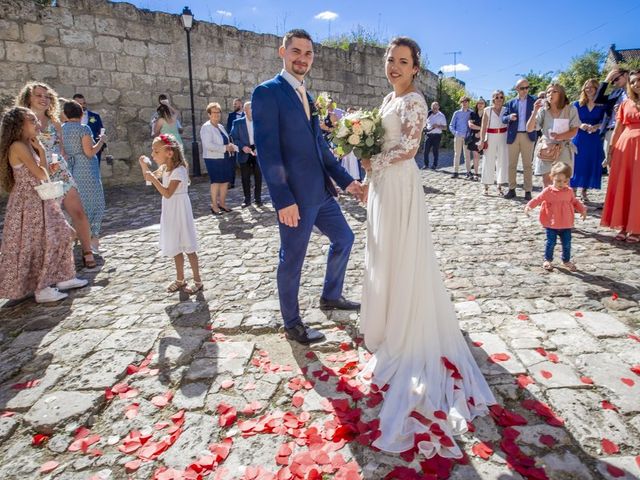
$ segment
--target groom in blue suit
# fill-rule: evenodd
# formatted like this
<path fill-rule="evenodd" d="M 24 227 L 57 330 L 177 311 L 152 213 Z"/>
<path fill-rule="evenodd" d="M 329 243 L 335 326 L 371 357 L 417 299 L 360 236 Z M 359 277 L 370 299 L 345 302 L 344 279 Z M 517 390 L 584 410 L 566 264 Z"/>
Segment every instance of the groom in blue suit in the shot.
<path fill-rule="evenodd" d="M 343 189 L 360 199 L 363 187 L 349 175 L 332 154 L 319 126 L 318 116 L 312 99 L 306 91 L 303 79 L 310 69 L 314 58 L 313 41 L 305 30 L 292 30 L 285 35 L 279 51 L 284 67 L 280 74 L 255 88 L 252 97 L 252 105 L 256 148 L 261 169 L 278 215 L 281 244 L 277 280 L 281 312 L 287 337 L 302 344 L 308 344 L 324 340 L 322 333 L 303 324 L 300 314 L 298 296 L 301 272 L 310 236 L 314 225 L 331 240 L 320 308 L 331 309 L 358 310 L 359 304 L 345 299 L 342 294 L 345 273 L 354 237 L 334 197 L 337 195 L 332 179 Z"/>

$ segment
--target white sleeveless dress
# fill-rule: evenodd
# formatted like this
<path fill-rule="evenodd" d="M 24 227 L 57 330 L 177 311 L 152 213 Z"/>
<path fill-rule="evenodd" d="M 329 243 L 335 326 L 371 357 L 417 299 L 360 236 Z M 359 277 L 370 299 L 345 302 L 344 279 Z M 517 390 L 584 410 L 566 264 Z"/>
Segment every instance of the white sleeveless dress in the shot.
<path fill-rule="evenodd" d="M 170 172 L 163 173 L 162 184 L 166 189 L 173 179 L 181 182 L 170 198 L 162 197 L 162 209 L 160 225 L 160 236 L 159 243 L 162 254 L 169 257 L 173 257 L 181 253 L 193 253 L 197 251 L 198 247 L 196 231 L 188 189 L 189 178 L 187 169 L 183 166 L 179 166 Z"/>
<path fill-rule="evenodd" d="M 414 92 L 401 97 L 387 96 L 381 108 L 385 137 L 382 154 L 372 157 L 372 171 L 368 202 L 367 243 L 360 328 L 367 347 L 374 354 L 360 374 L 360 379 L 369 379 L 380 388 L 388 386 L 379 416 L 381 435 L 373 444 L 383 451 L 400 453 L 416 447 L 428 458 L 438 454 L 443 457 L 458 458 L 463 454 L 451 437 L 467 430 L 466 420 L 488 413 L 488 406 L 496 402 L 460 331 L 453 304 L 443 282 L 432 242 L 422 184 L 416 164 L 411 154 L 418 145 L 427 114 L 427 105 L 420 94 Z"/>

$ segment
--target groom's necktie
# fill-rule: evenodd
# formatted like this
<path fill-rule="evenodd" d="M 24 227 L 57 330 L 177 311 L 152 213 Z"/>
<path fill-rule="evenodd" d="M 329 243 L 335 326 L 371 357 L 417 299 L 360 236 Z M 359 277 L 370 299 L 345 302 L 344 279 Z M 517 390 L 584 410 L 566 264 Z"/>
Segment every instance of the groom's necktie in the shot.
<path fill-rule="evenodd" d="M 309 104 L 306 93 L 306 89 L 305 89 L 304 85 L 300 85 L 296 90 L 299 96 L 306 114 L 308 120 L 310 120 L 310 109 Z"/>

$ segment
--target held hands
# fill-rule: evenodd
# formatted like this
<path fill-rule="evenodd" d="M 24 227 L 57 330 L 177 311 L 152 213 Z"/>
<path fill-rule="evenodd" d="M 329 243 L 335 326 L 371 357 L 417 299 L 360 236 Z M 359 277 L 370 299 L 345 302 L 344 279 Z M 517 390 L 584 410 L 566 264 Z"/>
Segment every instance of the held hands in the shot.
<path fill-rule="evenodd" d="M 351 194 L 360 201 L 364 202 L 363 198 L 364 196 L 364 192 L 362 184 L 359 181 L 355 180 L 348 186 L 347 186 L 345 190 L 349 193 Z"/>
<path fill-rule="evenodd" d="M 242 149 L 243 152 L 247 154 L 253 154 L 252 150 L 248 146 L 244 146 Z"/>
<path fill-rule="evenodd" d="M 238 151 L 238 147 L 232 143 L 228 143 L 225 148 L 228 153 L 234 153 Z"/>

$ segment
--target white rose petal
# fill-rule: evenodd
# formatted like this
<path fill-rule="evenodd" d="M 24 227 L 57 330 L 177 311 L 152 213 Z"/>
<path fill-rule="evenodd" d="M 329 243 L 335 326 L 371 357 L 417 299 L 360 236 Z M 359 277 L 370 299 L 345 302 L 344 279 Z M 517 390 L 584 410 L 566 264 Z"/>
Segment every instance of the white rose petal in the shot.
<path fill-rule="evenodd" d="M 347 140 L 349 144 L 354 145 L 354 146 L 359 144 L 360 142 L 360 136 L 354 133 L 349 136 L 348 140 Z"/>

